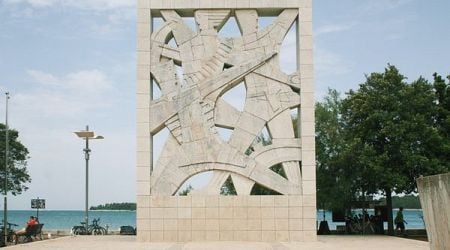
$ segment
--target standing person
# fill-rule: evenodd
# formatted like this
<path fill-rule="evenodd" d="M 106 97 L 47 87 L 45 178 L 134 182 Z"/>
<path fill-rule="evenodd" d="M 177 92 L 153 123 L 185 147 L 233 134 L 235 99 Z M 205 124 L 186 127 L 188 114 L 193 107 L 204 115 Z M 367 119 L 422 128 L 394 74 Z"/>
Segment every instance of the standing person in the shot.
<path fill-rule="evenodd" d="M 380 208 L 377 212 L 377 216 L 376 214 L 375 219 L 376 222 L 375 222 L 377 230 L 376 230 L 378 234 L 384 234 L 384 229 L 383 218 L 382 213 Z"/>
<path fill-rule="evenodd" d="M 397 232 L 399 228 L 400 229 L 403 236 L 406 236 L 405 227 L 405 222 L 406 224 L 408 223 L 404 220 L 403 213 L 403 207 L 400 207 L 398 211 L 394 221 L 396 225 L 396 230 Z"/>

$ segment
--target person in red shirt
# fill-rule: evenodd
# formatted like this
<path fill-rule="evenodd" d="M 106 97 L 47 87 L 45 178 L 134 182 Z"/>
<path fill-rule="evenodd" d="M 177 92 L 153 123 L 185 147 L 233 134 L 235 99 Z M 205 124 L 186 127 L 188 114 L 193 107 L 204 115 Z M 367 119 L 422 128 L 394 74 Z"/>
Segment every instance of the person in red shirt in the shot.
<path fill-rule="evenodd" d="M 30 218 L 27 222 L 25 228 L 22 229 L 16 232 L 17 237 L 18 236 L 25 235 L 26 233 L 26 229 L 31 226 L 34 225 L 38 224 L 38 223 L 35 217 L 34 216 L 30 216 Z"/>

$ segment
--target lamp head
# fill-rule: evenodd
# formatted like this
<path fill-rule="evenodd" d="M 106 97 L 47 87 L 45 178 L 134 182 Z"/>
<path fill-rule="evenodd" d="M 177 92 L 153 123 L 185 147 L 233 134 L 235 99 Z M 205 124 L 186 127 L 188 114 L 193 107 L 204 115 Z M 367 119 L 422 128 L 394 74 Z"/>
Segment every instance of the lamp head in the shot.
<path fill-rule="evenodd" d="M 100 135 L 95 135 L 94 131 L 89 131 L 88 125 L 87 127 L 86 125 L 86 130 L 83 130 L 74 132 L 79 138 L 86 139 L 104 139 L 104 137 Z"/>
<path fill-rule="evenodd" d="M 93 138 L 94 136 L 94 132 L 92 131 L 79 131 L 77 132 L 73 132 L 80 138 Z"/>

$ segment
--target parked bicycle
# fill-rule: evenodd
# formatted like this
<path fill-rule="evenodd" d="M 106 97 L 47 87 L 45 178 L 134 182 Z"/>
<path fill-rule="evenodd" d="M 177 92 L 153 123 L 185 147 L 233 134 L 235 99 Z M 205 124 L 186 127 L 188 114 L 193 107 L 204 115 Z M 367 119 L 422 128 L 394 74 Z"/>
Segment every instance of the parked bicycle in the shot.
<path fill-rule="evenodd" d="M 12 243 L 15 244 L 16 242 L 16 233 L 13 227 L 15 227 L 19 226 L 19 225 L 12 223 L 7 223 L 7 230 L 8 234 L 7 237 L 7 241 Z M 3 239 L 3 237 L 5 228 L 4 223 L 3 219 L 0 228 L 0 234 Z"/>
<path fill-rule="evenodd" d="M 103 227 L 99 225 L 100 219 L 101 218 L 99 218 L 92 220 L 92 224 L 88 225 L 87 230 L 86 232 L 86 224 L 85 222 L 81 222 L 81 225 L 77 225 L 73 227 L 72 228 L 71 230 L 72 234 L 77 235 L 105 235 L 107 234 L 107 230 Z"/>

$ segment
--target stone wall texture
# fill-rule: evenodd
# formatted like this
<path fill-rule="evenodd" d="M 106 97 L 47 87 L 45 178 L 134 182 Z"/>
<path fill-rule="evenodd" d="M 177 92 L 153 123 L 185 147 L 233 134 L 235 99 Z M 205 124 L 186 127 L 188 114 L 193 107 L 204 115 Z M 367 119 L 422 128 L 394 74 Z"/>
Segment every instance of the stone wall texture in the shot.
<path fill-rule="evenodd" d="M 137 136 L 137 217 L 138 239 L 144 241 L 237 240 L 290 241 L 316 240 L 316 200 L 313 57 L 312 22 L 312 0 L 139 0 L 137 12 L 137 84 L 136 88 Z M 186 198 L 177 195 L 189 178 L 209 171 L 213 175 L 204 188 L 191 192 Z M 245 87 L 245 103 L 242 111 L 223 97 L 238 85 Z M 295 48 L 291 56 L 296 72 L 286 73 L 280 63 L 281 48 L 286 43 Z M 219 31 L 233 18 L 241 35 L 237 37 L 228 37 Z M 168 139 L 162 144 L 160 157 L 154 158 L 155 137 L 163 130 L 168 131 Z M 237 196 L 227 197 L 219 195 L 226 180 L 232 180 Z M 278 196 L 251 196 L 254 187 L 261 187 Z M 261 17 L 272 17 L 266 27 L 259 27 Z M 297 28 L 292 40 L 287 41 L 286 36 L 293 27 Z M 219 136 L 222 129 L 230 131 L 229 140 Z M 292 113 L 298 117 L 297 127 L 292 124 Z M 268 138 L 260 139 L 265 130 Z"/>
<path fill-rule="evenodd" d="M 215 241 L 304 241 L 305 237 L 309 239 L 315 236 L 316 221 L 315 216 L 310 210 L 315 210 L 315 204 L 303 203 L 302 196 L 197 196 L 157 196 L 147 197 L 144 202 L 140 202 L 137 217 L 138 236 L 140 240 L 156 242 Z"/>
<path fill-rule="evenodd" d="M 418 179 L 417 182 L 419 191 L 419 195 L 423 212 L 428 237 L 432 250 L 437 250 L 450 249 L 450 173 L 424 177 Z"/>

